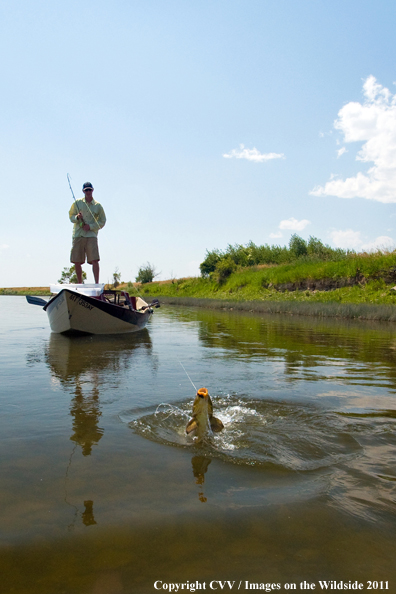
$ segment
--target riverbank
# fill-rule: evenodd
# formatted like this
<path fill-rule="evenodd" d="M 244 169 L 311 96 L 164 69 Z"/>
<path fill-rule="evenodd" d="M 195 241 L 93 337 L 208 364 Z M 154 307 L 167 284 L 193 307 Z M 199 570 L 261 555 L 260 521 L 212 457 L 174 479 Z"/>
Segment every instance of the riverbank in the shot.
<path fill-rule="evenodd" d="M 44 296 L 50 296 L 50 291 L 49 286 L 45 287 L 18 287 L 0 288 L 0 295 L 19 296 L 17 295 L 23 296 L 27 295 Z"/>
<path fill-rule="evenodd" d="M 392 322 L 396 322 L 396 305 L 382 305 L 363 303 L 359 304 L 351 303 L 338 303 L 334 302 L 322 303 L 318 302 L 314 303 L 293 301 L 238 301 L 215 299 L 204 299 L 184 297 L 174 297 L 160 296 L 160 300 L 161 304 L 166 305 L 191 306 L 209 309 L 218 309 L 232 311 L 261 313 L 266 314 L 285 314 L 297 316 L 311 316 L 325 318 L 355 319 L 377 321 Z"/>
<path fill-rule="evenodd" d="M 309 261 L 305 259 L 284 265 L 274 266 L 260 266 L 241 268 L 233 272 L 225 279 L 221 279 L 214 273 L 206 277 L 175 279 L 168 281 L 147 283 L 138 287 L 138 291 L 145 297 L 158 297 L 164 303 L 226 309 L 327 317 L 354 318 L 389 321 L 396 321 L 396 253 L 384 254 L 379 252 L 374 254 L 355 254 L 339 261 Z M 129 283 L 121 286 L 132 293 L 136 290 L 136 286 Z"/>
<path fill-rule="evenodd" d="M 396 288 L 394 281 L 388 284 L 382 279 L 375 280 L 327 289 L 308 289 L 280 290 L 274 287 L 267 288 L 262 285 L 258 276 L 251 273 L 250 282 L 246 282 L 247 273 L 239 275 L 235 274 L 226 284 L 220 285 L 208 279 L 196 278 L 189 278 L 172 281 L 147 283 L 137 287 L 130 284 L 122 284 L 119 288 L 133 293 L 137 291 L 145 296 L 150 296 L 172 298 L 188 298 L 212 300 L 221 300 L 233 302 L 255 301 L 262 302 L 291 302 L 313 304 L 321 303 L 390 305 L 396 305 Z"/>
<path fill-rule="evenodd" d="M 240 268 L 221 278 L 214 273 L 205 278 L 197 277 L 174 279 L 141 284 L 129 282 L 120 284 L 117 288 L 133 294 L 141 294 L 146 300 L 152 297 L 158 297 L 164 303 L 224 309 L 330 317 L 372 319 L 375 320 L 396 321 L 396 253 L 384 254 L 379 252 L 374 254 L 355 254 L 339 261 L 315 261 L 304 259 L 283 265 L 273 266 L 259 266 Z M 49 287 L 18 287 L 16 288 L 0 288 L 0 295 L 49 295 Z"/>
<path fill-rule="evenodd" d="M 321 303 L 343 303 L 387 305 L 396 305 L 396 253 L 384 254 L 379 252 L 374 254 L 353 254 L 340 260 L 317 260 L 304 258 L 282 265 L 270 266 L 266 265 L 247 267 L 240 267 L 224 276 L 224 270 L 221 276 L 215 272 L 205 277 L 174 279 L 167 281 L 147 283 L 140 286 L 140 291 L 144 294 L 152 296 L 183 297 L 232 301 L 255 301 Z M 128 290 L 133 291 L 135 287 L 130 283 L 122 285 Z"/>

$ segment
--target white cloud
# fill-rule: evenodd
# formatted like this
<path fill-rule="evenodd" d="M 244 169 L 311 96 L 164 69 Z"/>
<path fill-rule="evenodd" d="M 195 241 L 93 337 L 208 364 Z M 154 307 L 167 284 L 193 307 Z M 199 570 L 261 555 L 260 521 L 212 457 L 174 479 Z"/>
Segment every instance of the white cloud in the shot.
<path fill-rule="evenodd" d="M 229 154 L 223 154 L 223 158 L 229 158 L 246 159 L 250 161 L 257 162 L 263 162 L 275 159 L 283 159 L 285 158 L 284 154 L 272 153 L 260 153 L 256 148 L 250 149 L 245 148 L 242 143 L 239 150 L 234 148 Z"/>
<path fill-rule="evenodd" d="M 363 243 L 361 237 L 361 233 L 358 231 L 354 231 L 350 229 L 344 231 L 340 230 L 336 230 L 331 233 L 331 238 L 335 247 L 339 248 L 350 249 L 359 249 Z"/>
<path fill-rule="evenodd" d="M 282 220 L 279 225 L 279 229 L 288 230 L 301 231 L 311 222 L 308 220 L 303 220 L 299 221 L 292 217 L 286 220 Z"/>
<path fill-rule="evenodd" d="M 337 158 L 341 157 L 346 151 L 347 153 L 347 149 L 344 147 L 343 147 L 337 151 Z"/>
<path fill-rule="evenodd" d="M 272 239 L 282 238 L 283 236 L 281 232 L 277 232 L 279 233 L 270 233 L 269 237 Z"/>
<path fill-rule="evenodd" d="M 381 251 L 393 251 L 396 247 L 394 241 L 391 237 L 387 236 L 379 236 L 374 241 L 361 245 L 361 249 L 368 252 L 380 250 Z"/>
<path fill-rule="evenodd" d="M 370 252 L 371 251 L 391 251 L 396 247 L 392 238 L 388 236 L 379 236 L 374 240 L 366 243 L 361 236 L 361 232 L 349 229 L 344 231 L 340 230 L 335 230 L 330 234 L 334 245 L 339 248 Z"/>
<path fill-rule="evenodd" d="M 9 248 L 10 246 L 7 244 L 1 244 L 0 246 L 0 250 L 4 250 Z"/>
<path fill-rule="evenodd" d="M 345 143 L 360 142 L 364 143 L 355 160 L 365 163 L 373 163 L 372 167 L 366 173 L 358 172 L 356 176 L 344 179 L 331 179 L 323 186 L 317 186 L 310 193 L 317 196 L 335 196 L 343 198 L 349 198 L 360 197 L 385 203 L 396 203 L 396 95 L 392 95 L 388 89 L 378 84 L 374 76 L 369 76 L 363 84 L 364 102 L 351 102 L 345 105 L 339 112 L 333 127 L 343 133 Z"/>

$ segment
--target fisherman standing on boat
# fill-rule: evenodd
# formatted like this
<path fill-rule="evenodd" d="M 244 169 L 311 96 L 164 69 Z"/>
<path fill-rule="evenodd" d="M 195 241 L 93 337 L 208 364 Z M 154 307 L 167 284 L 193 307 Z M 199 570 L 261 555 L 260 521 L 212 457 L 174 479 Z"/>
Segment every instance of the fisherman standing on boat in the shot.
<path fill-rule="evenodd" d="M 75 266 L 78 283 L 82 284 L 82 264 L 84 264 L 86 259 L 92 265 L 95 284 L 99 284 L 99 254 L 97 237 L 99 229 L 103 228 L 106 222 L 106 218 L 104 210 L 100 203 L 96 202 L 93 198 L 93 194 L 94 188 L 90 182 L 85 182 L 82 189 L 84 193 L 85 197 L 74 201 L 70 209 L 69 214 L 70 221 L 74 224 L 73 229 L 73 240 L 70 260 Z"/>

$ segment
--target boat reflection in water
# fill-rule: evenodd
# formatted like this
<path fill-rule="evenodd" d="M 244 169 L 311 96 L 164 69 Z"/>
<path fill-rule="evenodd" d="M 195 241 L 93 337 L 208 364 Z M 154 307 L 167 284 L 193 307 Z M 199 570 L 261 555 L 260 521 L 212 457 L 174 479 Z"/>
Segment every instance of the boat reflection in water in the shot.
<path fill-rule="evenodd" d="M 94 515 L 94 503 L 91 499 L 84 500 L 84 511 L 80 512 L 77 507 L 68 501 L 68 488 L 70 469 L 77 446 L 81 448 L 81 452 L 84 457 L 91 455 L 94 446 L 98 445 L 104 433 L 104 428 L 99 425 L 102 414 L 100 396 L 106 393 L 109 374 L 113 385 L 117 383 L 117 372 L 127 370 L 133 363 L 133 353 L 137 350 L 142 348 L 151 353 L 152 345 L 148 330 L 142 330 L 139 335 L 131 334 L 123 336 L 99 336 L 71 337 L 54 333 L 50 335 L 48 346 L 45 350 L 45 360 L 51 372 L 52 377 L 58 381 L 74 395 L 71 400 L 70 411 L 73 432 L 70 439 L 75 445 L 71 454 L 66 472 L 65 483 L 65 502 L 75 509 L 74 520 L 69 526 L 69 530 L 73 527 L 76 519 L 79 515 L 86 527 L 97 524 Z"/>
<path fill-rule="evenodd" d="M 133 360 L 131 356 L 135 351 L 143 347 L 150 352 L 152 347 L 149 332 L 145 329 L 136 334 L 131 334 L 112 336 L 91 336 L 72 337 L 51 333 L 48 346 L 45 353 L 45 358 L 53 376 L 59 380 L 63 385 L 69 386 L 84 374 L 100 373 L 105 371 L 115 372 L 128 369 L 132 364 Z M 88 378 L 84 378 L 85 384 Z"/>
<path fill-rule="evenodd" d="M 101 391 L 108 379 L 108 372 L 111 371 L 112 385 L 116 382 L 116 372 L 127 369 L 131 365 L 133 360 L 131 356 L 136 349 L 143 347 L 151 351 L 151 340 L 147 330 L 142 330 L 138 336 L 131 335 L 112 337 L 103 336 L 71 337 L 51 333 L 49 343 L 45 357 L 52 374 L 64 387 L 73 388 L 74 394 L 71 404 L 70 413 L 73 418 L 73 433 L 70 439 L 80 446 L 84 456 L 90 455 L 93 446 L 98 444 L 103 435 L 104 430 L 98 426 L 101 415 L 100 398 Z"/>

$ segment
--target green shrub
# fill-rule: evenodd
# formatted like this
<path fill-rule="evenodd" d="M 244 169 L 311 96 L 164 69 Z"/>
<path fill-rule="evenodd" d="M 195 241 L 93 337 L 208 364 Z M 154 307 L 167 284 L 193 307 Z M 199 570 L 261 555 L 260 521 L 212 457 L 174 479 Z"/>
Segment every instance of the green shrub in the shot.
<path fill-rule="evenodd" d="M 208 277 L 210 273 L 214 272 L 216 266 L 219 261 L 223 256 L 222 252 L 219 250 L 215 250 L 211 251 L 207 250 L 205 259 L 200 265 L 200 270 L 202 277 Z"/>
<path fill-rule="evenodd" d="M 215 270 L 215 275 L 218 283 L 221 284 L 225 282 L 229 277 L 232 273 L 236 271 L 237 267 L 235 263 L 232 258 L 228 256 L 217 263 Z"/>
<path fill-rule="evenodd" d="M 121 274 L 119 271 L 118 267 L 117 267 L 114 272 L 113 275 L 113 288 L 116 289 L 119 285 L 121 281 Z"/>
<path fill-rule="evenodd" d="M 293 234 L 290 239 L 289 243 L 289 247 L 290 255 L 296 259 L 300 257 L 308 254 L 307 242 L 302 238 L 296 234 Z"/>
<path fill-rule="evenodd" d="M 354 252 L 340 249 L 334 249 L 327 245 L 324 245 L 320 239 L 311 236 L 307 242 L 295 233 L 290 239 L 289 246 L 270 245 L 266 244 L 261 246 L 257 246 L 251 241 L 244 246 L 240 244 L 228 245 L 225 251 L 217 249 L 211 251 L 207 251 L 205 259 L 200 266 L 201 276 L 207 278 L 210 274 L 214 272 L 219 262 L 229 258 L 239 267 L 247 268 L 256 265 L 280 265 L 289 263 L 304 259 L 311 262 L 326 261 L 338 261 L 354 254 Z"/>
<path fill-rule="evenodd" d="M 147 263 L 147 264 L 140 267 L 138 273 L 135 280 L 140 283 L 151 283 L 155 277 L 159 274 L 157 273 L 156 272 L 155 267 L 148 262 Z"/>
<path fill-rule="evenodd" d="M 75 265 L 70 266 L 72 267 L 65 267 L 62 272 L 61 275 L 60 280 L 59 278 L 58 283 L 63 284 L 78 284 L 78 282 L 77 275 L 75 269 Z M 85 271 L 82 271 L 82 278 L 83 284 L 86 279 L 87 279 L 87 275 Z"/>

